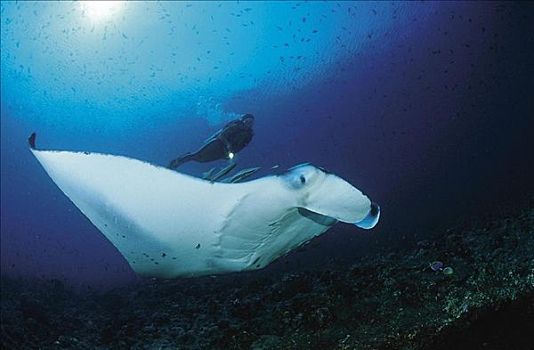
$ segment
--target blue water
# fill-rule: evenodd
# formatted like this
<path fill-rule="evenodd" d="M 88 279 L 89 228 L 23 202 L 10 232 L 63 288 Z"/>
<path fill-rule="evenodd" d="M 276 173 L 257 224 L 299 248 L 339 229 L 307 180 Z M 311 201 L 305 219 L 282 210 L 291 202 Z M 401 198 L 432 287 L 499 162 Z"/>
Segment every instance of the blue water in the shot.
<path fill-rule="evenodd" d="M 364 232 L 348 225 L 338 225 L 318 240 L 317 249 L 291 255 L 271 268 L 297 269 L 338 259 L 348 262 L 369 249 L 389 245 L 410 246 L 430 232 L 449 223 L 488 213 L 504 204 L 512 205 L 533 193 L 532 142 L 534 107 L 534 46 L 531 4 L 432 2 L 428 3 L 372 2 L 204 2 L 136 2 L 115 5 L 105 11 L 75 2 L 1 2 L 1 274 L 31 277 L 56 277 L 71 283 L 107 286 L 133 281 L 136 277 L 114 247 L 102 236 L 53 183 L 27 149 L 26 136 L 36 130 L 40 147 L 47 149 L 82 150 L 124 155 L 163 165 L 177 155 L 194 149 L 226 122 L 246 112 L 256 115 L 255 138 L 237 157 L 240 167 L 290 167 L 301 162 L 313 162 L 347 179 L 382 205 L 382 222 L 373 232 Z M 180 170 L 197 175 L 221 162 L 207 165 L 188 164 Z"/>

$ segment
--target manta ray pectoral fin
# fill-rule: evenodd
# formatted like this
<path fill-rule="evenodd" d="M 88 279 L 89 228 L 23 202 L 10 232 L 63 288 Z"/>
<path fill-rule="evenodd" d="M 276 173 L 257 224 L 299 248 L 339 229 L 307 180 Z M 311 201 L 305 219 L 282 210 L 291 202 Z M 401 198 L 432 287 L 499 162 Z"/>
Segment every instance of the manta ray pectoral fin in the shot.
<path fill-rule="evenodd" d="M 28 143 L 31 149 L 35 150 L 36 148 L 36 143 L 35 145 L 36 139 L 36 133 L 34 132 L 29 136 L 28 141 Z"/>
<path fill-rule="evenodd" d="M 288 178 L 299 184 L 278 176 L 269 176 L 251 181 L 231 184 L 207 181 L 138 160 L 122 156 L 85 152 L 35 150 L 36 133 L 27 138 L 32 152 L 58 187 L 72 202 L 117 249 L 138 274 L 161 277 L 196 276 L 259 269 L 324 232 L 338 220 L 353 223 L 365 228 L 373 227 L 378 220 L 379 208 L 357 189 L 337 176 L 325 173 L 313 167 L 299 168 Z M 310 174 L 316 172 L 315 181 L 302 181 L 300 172 L 305 170 Z"/>

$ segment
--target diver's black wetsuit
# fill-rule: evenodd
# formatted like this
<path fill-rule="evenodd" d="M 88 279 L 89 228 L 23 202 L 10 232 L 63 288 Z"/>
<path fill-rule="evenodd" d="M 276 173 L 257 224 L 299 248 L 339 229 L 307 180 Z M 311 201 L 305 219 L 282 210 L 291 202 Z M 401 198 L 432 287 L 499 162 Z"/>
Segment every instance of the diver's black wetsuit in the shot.
<path fill-rule="evenodd" d="M 235 154 L 242 150 L 245 146 L 249 144 L 254 134 L 252 129 L 254 118 L 252 114 L 247 114 L 242 117 L 227 124 L 209 139 L 205 143 L 199 150 L 193 153 L 187 153 L 171 161 L 168 168 L 175 169 L 184 163 L 190 161 L 195 161 L 203 163 L 223 159 L 227 159 L 232 157 L 230 153 Z"/>

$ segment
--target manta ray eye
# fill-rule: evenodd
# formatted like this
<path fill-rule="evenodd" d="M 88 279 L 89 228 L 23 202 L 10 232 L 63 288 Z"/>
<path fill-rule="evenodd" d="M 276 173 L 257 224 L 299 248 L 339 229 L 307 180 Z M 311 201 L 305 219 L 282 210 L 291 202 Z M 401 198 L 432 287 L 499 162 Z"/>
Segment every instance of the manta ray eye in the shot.
<path fill-rule="evenodd" d="M 310 181 L 310 177 L 305 173 L 301 171 L 295 172 L 297 171 L 294 171 L 289 173 L 284 177 L 285 179 L 287 184 L 292 188 L 296 190 L 302 189 L 306 187 Z"/>

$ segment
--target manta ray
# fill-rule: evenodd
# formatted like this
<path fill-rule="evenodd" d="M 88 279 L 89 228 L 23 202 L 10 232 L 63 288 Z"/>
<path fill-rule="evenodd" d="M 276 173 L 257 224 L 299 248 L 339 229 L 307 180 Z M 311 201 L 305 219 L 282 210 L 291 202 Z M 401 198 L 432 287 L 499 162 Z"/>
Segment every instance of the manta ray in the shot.
<path fill-rule="evenodd" d="M 240 183 L 226 183 L 209 181 L 128 157 L 107 154 L 35 149 L 35 133 L 28 138 L 31 151 L 57 186 L 91 222 L 118 250 L 138 275 L 166 278 L 200 276 L 259 269 L 323 233 L 338 222 L 350 223 L 365 229 L 373 228 L 379 220 L 380 208 L 358 189 L 339 177 L 311 164 L 298 165 L 279 175 L 271 175 Z"/>

